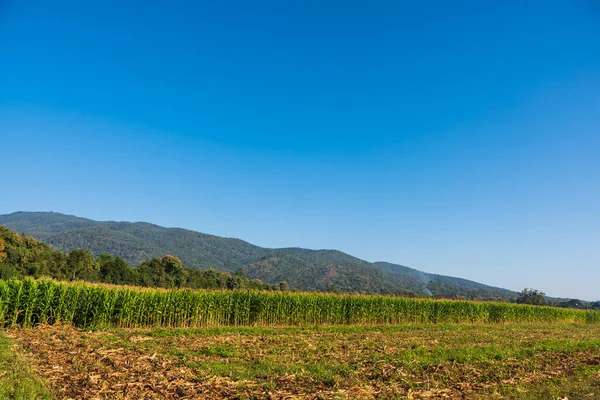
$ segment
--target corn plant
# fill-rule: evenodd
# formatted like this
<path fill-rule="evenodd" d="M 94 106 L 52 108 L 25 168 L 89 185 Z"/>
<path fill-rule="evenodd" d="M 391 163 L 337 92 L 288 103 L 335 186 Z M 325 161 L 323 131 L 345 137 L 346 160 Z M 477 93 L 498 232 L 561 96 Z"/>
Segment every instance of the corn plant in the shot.
<path fill-rule="evenodd" d="M 576 323 L 600 323 L 600 312 L 503 303 L 403 298 L 391 296 L 370 295 L 245 291 L 224 291 L 164 290 L 95 284 L 59 282 L 47 279 L 41 280 L 0 280 L 0 327 L 30 327 L 39 324 L 65 323 L 85 328 L 120 327 L 195 327 L 213 325 L 284 325 L 353 324 L 357 325 L 376 324 L 429 324 L 452 323 L 482 324 L 578 322 Z"/>

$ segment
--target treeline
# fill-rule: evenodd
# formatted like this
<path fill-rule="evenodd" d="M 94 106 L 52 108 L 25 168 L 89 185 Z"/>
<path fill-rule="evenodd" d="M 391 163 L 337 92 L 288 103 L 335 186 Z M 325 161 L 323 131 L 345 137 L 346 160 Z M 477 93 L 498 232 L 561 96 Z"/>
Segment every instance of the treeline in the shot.
<path fill-rule="evenodd" d="M 32 277 L 49 277 L 59 280 L 81 280 L 114 284 L 162 288 L 225 289 L 287 290 L 289 286 L 284 282 L 274 286 L 258 280 L 247 279 L 242 272 L 235 273 L 219 272 L 212 269 L 204 270 L 185 268 L 177 257 L 170 255 L 145 261 L 135 268 L 130 267 L 123 259 L 105 254 L 95 257 L 90 250 L 78 249 L 65 254 L 34 238 L 14 232 L 0 225 L 0 279 Z"/>
<path fill-rule="evenodd" d="M 515 303 L 524 304 L 550 306 L 564 308 L 569 308 L 585 310 L 600 310 L 600 301 L 592 302 L 588 302 L 577 299 L 573 299 L 566 301 L 549 301 L 544 293 L 535 289 L 525 288 L 519 295 Z"/>
<path fill-rule="evenodd" d="M 568 301 L 556 302 L 549 302 L 548 306 L 549 305 L 557 307 L 566 308 L 570 308 L 586 310 L 600 310 L 600 301 L 591 302 L 587 302 L 580 300 L 576 299 L 572 299 Z"/>

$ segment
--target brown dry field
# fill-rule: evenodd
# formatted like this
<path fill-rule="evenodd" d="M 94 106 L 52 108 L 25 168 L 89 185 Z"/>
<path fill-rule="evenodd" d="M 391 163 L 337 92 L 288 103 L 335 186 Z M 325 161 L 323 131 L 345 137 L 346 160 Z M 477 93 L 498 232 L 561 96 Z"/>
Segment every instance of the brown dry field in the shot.
<path fill-rule="evenodd" d="M 563 325 L 347 326 L 312 327 L 164 329 L 118 329 L 96 332 L 88 332 L 68 326 L 42 326 L 32 329 L 17 329 L 4 332 L 17 342 L 17 349 L 58 399 L 243 399 L 247 398 L 288 399 L 513 399 L 600 399 L 600 325 Z"/>

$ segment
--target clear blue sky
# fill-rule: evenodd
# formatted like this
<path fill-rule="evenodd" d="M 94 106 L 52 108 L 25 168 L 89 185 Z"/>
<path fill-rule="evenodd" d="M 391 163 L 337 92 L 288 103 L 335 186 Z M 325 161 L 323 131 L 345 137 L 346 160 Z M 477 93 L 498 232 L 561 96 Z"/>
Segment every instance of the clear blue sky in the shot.
<path fill-rule="evenodd" d="M 515 290 L 532 287 L 553 295 L 600 300 L 600 7 L 595 1 L 336 1 L 189 1 L 54 1 L 0 0 L 0 166 L 2 173 L 1 214 L 22 210 L 50 210 L 102 220 L 140 220 L 242 239 L 267 247 L 336 248 L 371 261 L 386 260 L 431 272 L 459 276 Z"/>

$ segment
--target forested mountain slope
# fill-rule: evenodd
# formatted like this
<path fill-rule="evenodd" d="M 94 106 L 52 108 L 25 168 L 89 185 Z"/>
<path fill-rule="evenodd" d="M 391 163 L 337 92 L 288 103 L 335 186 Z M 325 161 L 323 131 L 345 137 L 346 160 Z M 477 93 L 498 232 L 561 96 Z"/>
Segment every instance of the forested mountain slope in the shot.
<path fill-rule="evenodd" d="M 0 224 L 44 241 L 66 252 L 79 248 L 89 249 L 95 254 L 107 253 L 121 258 L 135 266 L 148 259 L 172 254 L 180 258 L 184 265 L 193 268 L 204 269 L 213 268 L 220 271 L 234 272 L 242 269 L 249 278 L 255 278 L 275 284 L 285 280 L 293 289 L 377 293 L 418 294 L 454 297 L 458 296 L 484 299 L 516 297 L 515 292 L 485 285 L 463 279 L 427 273 L 399 265 L 382 262 L 371 263 L 336 250 L 313 250 L 298 248 L 271 249 L 259 247 L 239 239 L 221 237 L 179 228 L 166 228 L 144 222 L 103 222 L 52 212 L 17 212 L 0 216 Z"/>

